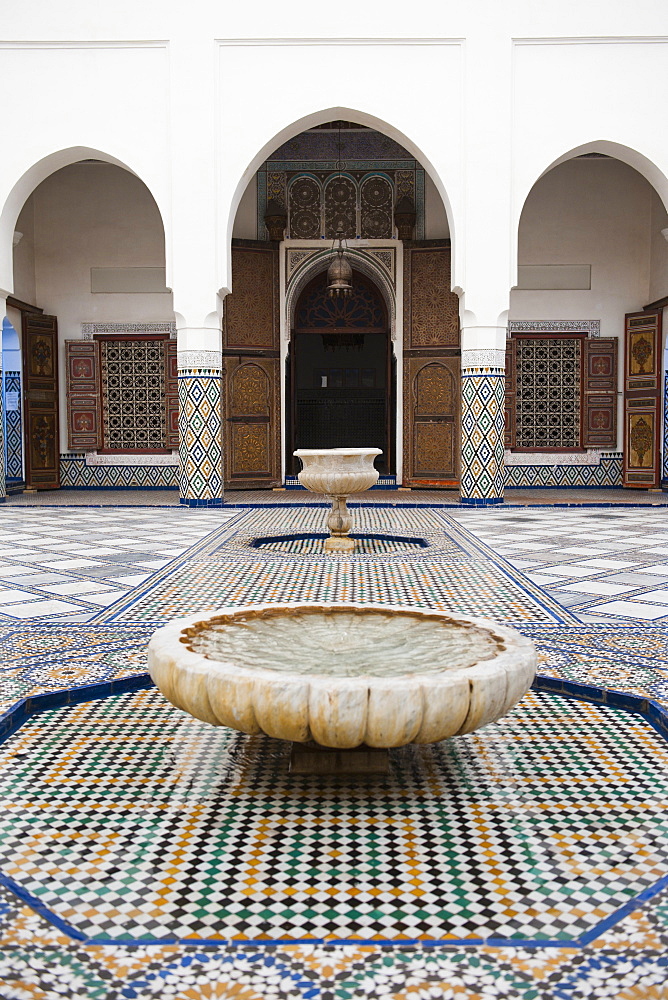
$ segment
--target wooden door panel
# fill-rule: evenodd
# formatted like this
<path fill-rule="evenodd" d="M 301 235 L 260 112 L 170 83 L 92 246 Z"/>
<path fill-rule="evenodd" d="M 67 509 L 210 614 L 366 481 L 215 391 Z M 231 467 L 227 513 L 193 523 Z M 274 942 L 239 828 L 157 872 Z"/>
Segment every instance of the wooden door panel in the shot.
<path fill-rule="evenodd" d="M 23 341 L 22 345 L 23 361 L 24 410 L 26 433 L 26 484 L 28 488 L 45 489 L 59 488 L 58 366 L 58 337 L 56 317 L 39 314 L 23 313 Z"/>
<path fill-rule="evenodd" d="M 454 437 L 454 423 L 450 422 L 434 420 L 416 423 L 414 427 L 414 477 L 425 477 L 429 479 L 437 479 L 447 475 L 454 477 L 455 472 Z"/>
<path fill-rule="evenodd" d="M 625 328 L 624 389 L 624 455 L 623 486 L 633 488 L 655 488 L 659 486 L 661 477 L 660 454 L 662 351 L 661 311 L 627 314 Z"/>
<path fill-rule="evenodd" d="M 227 431 L 225 437 L 226 467 L 226 489 L 269 487 L 280 484 L 280 454 L 279 359 L 237 356 L 225 358 L 224 408 Z"/>
<path fill-rule="evenodd" d="M 280 417 L 278 248 L 276 243 L 234 240 L 232 252 L 232 293 L 225 298 L 223 329 L 224 378 L 223 385 L 225 472 L 225 489 L 264 488 L 280 485 Z"/>
<path fill-rule="evenodd" d="M 458 483 L 460 422 L 459 411 L 459 357 L 439 358 L 409 357 L 405 364 L 405 418 L 410 432 L 406 481 L 408 485 L 423 486 L 454 486 Z"/>

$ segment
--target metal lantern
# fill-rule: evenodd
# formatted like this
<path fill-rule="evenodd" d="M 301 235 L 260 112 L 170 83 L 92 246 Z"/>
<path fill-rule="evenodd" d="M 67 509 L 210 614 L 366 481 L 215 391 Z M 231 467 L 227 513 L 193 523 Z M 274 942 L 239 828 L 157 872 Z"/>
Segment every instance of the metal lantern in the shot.
<path fill-rule="evenodd" d="M 327 271 L 327 286 L 329 297 L 339 296 L 348 297 L 352 292 L 352 268 L 344 251 L 343 244 L 343 232 L 337 232 L 338 246 L 334 251 L 335 255 Z"/>

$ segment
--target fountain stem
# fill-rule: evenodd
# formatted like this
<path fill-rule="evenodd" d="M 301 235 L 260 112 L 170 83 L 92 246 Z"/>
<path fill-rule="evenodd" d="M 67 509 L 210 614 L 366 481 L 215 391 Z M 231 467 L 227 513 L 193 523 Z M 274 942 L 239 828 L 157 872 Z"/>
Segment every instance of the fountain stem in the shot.
<path fill-rule="evenodd" d="M 352 517 L 347 507 L 347 495 L 331 496 L 332 506 L 329 514 L 327 524 L 331 536 L 326 540 L 324 545 L 325 551 L 334 552 L 352 552 L 355 548 L 355 541 L 348 536 L 352 526 Z"/>

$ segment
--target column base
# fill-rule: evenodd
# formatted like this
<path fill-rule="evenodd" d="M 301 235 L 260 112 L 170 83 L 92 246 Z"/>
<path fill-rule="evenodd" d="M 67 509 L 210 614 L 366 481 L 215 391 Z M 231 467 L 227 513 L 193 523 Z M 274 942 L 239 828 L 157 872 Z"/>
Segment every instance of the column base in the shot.
<path fill-rule="evenodd" d="M 205 499 L 180 497 L 179 504 L 191 507 L 221 507 L 224 505 L 224 501 L 222 497 Z"/>
<path fill-rule="evenodd" d="M 479 506 L 498 505 L 504 503 L 504 497 L 480 498 L 470 498 L 460 497 L 459 503 L 472 506 Z"/>

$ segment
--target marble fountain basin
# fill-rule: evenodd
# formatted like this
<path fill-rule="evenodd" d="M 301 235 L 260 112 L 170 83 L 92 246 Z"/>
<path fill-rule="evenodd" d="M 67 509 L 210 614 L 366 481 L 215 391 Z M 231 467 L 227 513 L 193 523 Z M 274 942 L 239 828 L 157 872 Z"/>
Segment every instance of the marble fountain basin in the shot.
<path fill-rule="evenodd" d="M 510 628 L 486 620 L 398 606 L 318 603 L 314 604 L 261 604 L 221 609 L 176 620 L 156 631 L 148 646 L 150 676 L 170 702 L 204 722 L 299 743 L 314 742 L 325 747 L 341 749 L 360 747 L 389 748 L 414 743 L 430 743 L 475 730 L 504 716 L 528 690 L 535 675 L 537 656 L 532 642 Z"/>
<path fill-rule="evenodd" d="M 374 465 L 374 459 L 382 454 L 382 449 L 368 447 L 364 448 L 300 449 L 292 453 L 302 461 L 302 470 L 297 474 L 300 484 L 310 491 L 331 496 L 344 496 L 368 490 L 378 482 L 379 474 Z"/>

